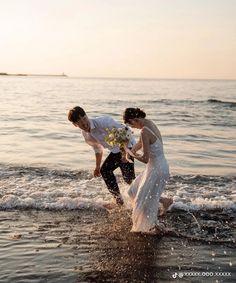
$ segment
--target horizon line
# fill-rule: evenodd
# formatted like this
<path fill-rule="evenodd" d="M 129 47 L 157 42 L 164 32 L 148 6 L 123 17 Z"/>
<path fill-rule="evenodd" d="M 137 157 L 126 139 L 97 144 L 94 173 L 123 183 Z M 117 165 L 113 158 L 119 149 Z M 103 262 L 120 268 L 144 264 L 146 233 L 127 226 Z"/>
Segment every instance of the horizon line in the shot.
<path fill-rule="evenodd" d="M 60 77 L 69 78 L 88 79 L 98 79 L 117 80 L 216 80 L 235 81 L 236 79 L 236 78 L 186 78 L 162 77 L 131 77 L 105 76 L 85 76 L 69 75 L 63 72 L 62 74 L 34 74 L 18 73 L 12 74 L 14 73 L 6 73 L 0 72 L 0 77 L 5 76 L 17 76 L 22 77 L 20 76 L 27 77 L 34 77 L 38 76 L 39 77 Z"/>
<path fill-rule="evenodd" d="M 236 79 L 236 78 L 182 78 L 164 77 L 118 77 L 100 76 L 73 76 L 67 75 L 68 78 L 72 78 L 87 79 L 107 79 L 128 80 L 224 80 L 235 81 Z"/>

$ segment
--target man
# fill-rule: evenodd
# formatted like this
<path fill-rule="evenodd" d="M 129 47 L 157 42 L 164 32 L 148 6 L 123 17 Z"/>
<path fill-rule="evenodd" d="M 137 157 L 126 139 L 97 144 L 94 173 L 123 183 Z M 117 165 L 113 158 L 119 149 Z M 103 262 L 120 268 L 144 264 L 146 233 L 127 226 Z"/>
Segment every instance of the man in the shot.
<path fill-rule="evenodd" d="M 120 167 L 123 177 L 126 183 L 131 184 L 133 179 L 135 178 L 134 167 L 134 163 L 130 163 L 123 160 L 120 150 L 118 146 L 111 146 L 104 140 L 107 135 L 107 129 L 118 128 L 125 127 L 116 121 L 112 118 L 108 116 L 98 117 L 94 119 L 89 119 L 86 114 L 83 108 L 77 106 L 69 111 L 68 116 L 68 120 L 72 122 L 75 127 L 79 127 L 81 129 L 86 143 L 93 147 L 95 154 L 96 160 L 96 164 L 94 172 L 95 177 L 102 175 L 108 189 L 112 194 L 115 198 L 118 205 L 122 205 L 123 202 L 117 182 L 113 171 L 119 167 Z M 105 160 L 101 167 L 103 151 L 104 148 L 110 149 L 110 153 Z M 133 136 L 128 146 L 132 147 L 135 142 Z"/>

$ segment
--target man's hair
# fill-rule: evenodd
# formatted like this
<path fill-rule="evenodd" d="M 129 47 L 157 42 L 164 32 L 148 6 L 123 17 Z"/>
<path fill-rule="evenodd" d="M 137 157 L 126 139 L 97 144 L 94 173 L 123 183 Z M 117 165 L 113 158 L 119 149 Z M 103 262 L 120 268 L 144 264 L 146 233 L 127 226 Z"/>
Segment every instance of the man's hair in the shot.
<path fill-rule="evenodd" d="M 82 108 L 78 106 L 75 107 L 69 111 L 68 116 L 68 120 L 72 122 L 73 123 L 77 122 L 79 120 L 86 115 L 86 114 L 83 108 Z"/>

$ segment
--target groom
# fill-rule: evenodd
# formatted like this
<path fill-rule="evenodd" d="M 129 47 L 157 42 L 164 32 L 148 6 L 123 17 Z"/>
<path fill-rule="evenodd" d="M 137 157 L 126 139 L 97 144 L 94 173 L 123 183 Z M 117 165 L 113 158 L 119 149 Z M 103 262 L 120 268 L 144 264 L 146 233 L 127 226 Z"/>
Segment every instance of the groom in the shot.
<path fill-rule="evenodd" d="M 81 129 L 86 143 L 90 145 L 94 149 L 96 160 L 96 166 L 94 172 L 94 177 L 102 176 L 105 182 L 108 189 L 116 199 L 117 204 L 122 205 L 123 202 L 117 182 L 113 171 L 119 167 L 120 167 L 123 177 L 126 183 L 131 184 L 133 179 L 135 179 L 134 167 L 134 163 L 125 162 L 122 160 L 122 156 L 120 150 L 118 146 L 111 146 L 104 140 L 107 135 L 107 129 L 118 128 L 125 127 L 116 121 L 111 117 L 107 116 L 98 117 L 93 119 L 89 119 L 85 112 L 83 108 L 77 106 L 69 111 L 68 115 L 68 119 L 75 127 L 79 127 Z M 103 151 L 104 147 L 105 148 L 109 149 L 110 153 L 105 160 L 101 166 Z M 135 143 L 134 137 L 132 137 L 128 147 L 132 147 Z"/>

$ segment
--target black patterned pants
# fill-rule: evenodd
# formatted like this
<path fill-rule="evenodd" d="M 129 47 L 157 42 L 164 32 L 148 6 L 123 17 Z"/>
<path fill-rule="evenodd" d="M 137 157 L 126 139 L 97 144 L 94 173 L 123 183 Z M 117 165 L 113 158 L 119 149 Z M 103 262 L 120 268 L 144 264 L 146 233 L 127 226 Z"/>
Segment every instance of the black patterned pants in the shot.
<path fill-rule="evenodd" d="M 102 165 L 101 169 L 100 171 L 103 178 L 109 191 L 113 194 L 114 197 L 119 198 L 120 196 L 120 191 L 114 174 L 113 171 L 119 167 L 120 167 L 122 175 L 124 180 L 127 184 L 131 184 L 133 179 L 135 179 L 134 164 L 135 163 L 123 162 L 121 161 L 122 156 L 120 152 L 118 153 L 113 153 L 111 152 L 107 157 Z M 133 160 L 132 156 L 129 158 Z"/>

